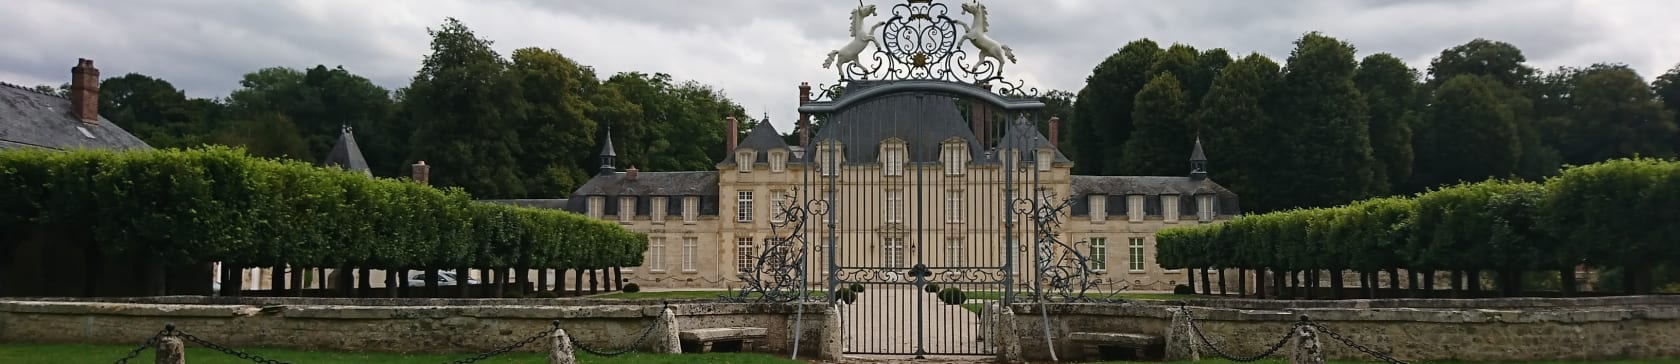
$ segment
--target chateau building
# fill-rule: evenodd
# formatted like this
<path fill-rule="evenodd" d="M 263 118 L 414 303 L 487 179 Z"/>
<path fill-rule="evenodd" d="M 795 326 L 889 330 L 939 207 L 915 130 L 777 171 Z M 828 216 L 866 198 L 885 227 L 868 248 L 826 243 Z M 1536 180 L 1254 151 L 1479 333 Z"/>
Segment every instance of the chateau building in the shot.
<path fill-rule="evenodd" d="M 994 185 L 1007 180 L 1006 158 L 1032 175 L 1012 181 L 1023 191 L 1036 190 L 1041 203 L 1065 202 L 1056 236 L 1075 245 L 1095 273 L 1115 287 L 1136 290 L 1169 290 L 1188 279 L 1188 272 L 1162 269 L 1155 261 L 1155 231 L 1172 226 L 1221 222 L 1240 214 L 1237 196 L 1211 179 L 1199 140 L 1187 155 L 1185 176 L 1088 176 L 1071 174 L 1073 163 L 1056 148 L 1055 118 L 1048 120 L 1049 139 L 1024 117 L 1010 122 L 972 122 L 996 118 L 976 111 L 964 112 L 956 99 L 916 95 L 896 95 L 872 99 L 829 116 L 810 147 L 788 145 L 768 120 L 761 121 L 737 143 L 733 116 L 728 122 L 726 156 L 712 171 L 644 171 L 618 168 L 610 135 L 603 143 L 601 171 L 565 200 L 505 200 L 525 206 L 561 208 L 616 223 L 650 238 L 644 265 L 623 269 L 623 279 L 647 287 L 690 288 L 740 288 L 755 271 L 765 248 L 795 232 L 807 235 L 811 248 L 807 281 L 817 286 L 829 272 L 824 255 L 845 266 L 862 265 L 882 268 L 868 279 L 899 280 L 919 261 L 930 267 L 992 266 L 1012 256 L 1016 267 L 1031 266 L 1027 253 L 1009 254 L 1000 242 L 1018 204 Z M 853 206 L 814 206 L 825 202 L 820 193 L 812 193 L 813 179 L 833 179 L 826 187 L 853 197 L 831 202 Z M 786 214 L 827 209 L 829 213 L 793 218 L 807 220 L 803 230 L 791 225 Z M 847 93 L 872 86 L 868 82 L 852 82 Z"/>

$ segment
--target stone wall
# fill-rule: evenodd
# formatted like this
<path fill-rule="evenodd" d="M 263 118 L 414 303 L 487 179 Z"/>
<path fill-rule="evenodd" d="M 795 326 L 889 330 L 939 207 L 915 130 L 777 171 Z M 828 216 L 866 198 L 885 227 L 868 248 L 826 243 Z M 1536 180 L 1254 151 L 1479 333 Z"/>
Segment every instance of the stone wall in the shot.
<path fill-rule="evenodd" d="M 1240 356 L 1255 355 L 1279 340 L 1300 315 L 1305 315 L 1353 341 L 1407 361 L 1467 360 L 1472 361 L 1524 361 L 1548 359 L 1592 360 L 1638 358 L 1672 358 L 1680 355 L 1680 296 L 1627 297 L 1564 299 L 1533 298 L 1468 300 L 1421 299 L 1317 301 L 1212 300 L 1192 303 L 1190 309 L 1203 333 L 1229 354 Z M 1101 332 L 1147 334 L 1165 337 L 1171 318 L 1169 303 L 1142 303 L 1115 305 L 1079 304 L 1048 304 L 1042 309 L 1050 318 L 1050 336 L 1061 359 L 1080 359 L 1081 351 L 1066 339 L 1073 332 Z M 1037 304 L 1016 304 L 1017 321 L 1015 329 L 1028 360 L 1049 360 L 1044 324 Z M 1370 360 L 1369 356 L 1320 334 L 1328 358 Z M 1204 348 L 1203 358 L 1211 356 Z"/>
<path fill-rule="evenodd" d="M 504 346 L 550 328 L 554 319 L 581 343 L 597 349 L 617 349 L 630 344 L 656 320 L 663 307 L 660 302 L 630 301 L 509 299 L 501 300 L 402 299 L 327 299 L 160 297 L 136 299 L 82 299 L 0 300 L 0 342 L 135 344 L 141 342 L 172 322 L 179 330 L 232 348 L 273 347 L 320 350 L 465 353 L 484 351 Z M 787 305 L 672 302 L 680 329 L 745 326 L 768 328 L 770 339 L 760 351 L 787 353 L 791 348 L 795 315 L 801 306 Z M 823 329 L 822 304 L 803 305 L 804 313 L 800 352 L 815 355 Z M 641 351 L 652 350 L 657 338 L 644 341 Z M 524 348 L 529 351 L 543 350 L 541 344 Z"/>

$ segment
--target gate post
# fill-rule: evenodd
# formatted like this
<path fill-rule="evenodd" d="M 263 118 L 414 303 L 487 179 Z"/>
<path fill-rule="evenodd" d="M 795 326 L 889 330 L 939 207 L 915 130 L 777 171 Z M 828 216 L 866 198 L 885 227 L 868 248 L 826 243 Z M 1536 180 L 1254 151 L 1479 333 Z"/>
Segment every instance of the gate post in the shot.
<path fill-rule="evenodd" d="M 993 323 L 994 335 L 994 342 L 997 347 L 997 361 L 1001 363 L 1019 363 L 1023 362 L 1020 336 L 1015 333 L 1015 317 L 1011 305 L 999 301 L 997 320 Z"/>
<path fill-rule="evenodd" d="M 669 307 L 665 307 L 662 312 L 656 324 L 660 326 L 660 346 L 656 352 L 661 353 L 678 354 L 682 353 L 678 327 L 673 310 Z"/>
<path fill-rule="evenodd" d="M 169 334 L 161 336 L 157 342 L 155 361 L 158 364 L 185 364 L 184 353 L 184 344 L 180 338 L 174 334 L 173 330 L 168 330 Z"/>
<path fill-rule="evenodd" d="M 569 336 L 559 326 L 559 320 L 553 322 L 554 330 L 551 334 L 550 349 L 548 359 L 548 364 L 576 364 L 576 360 Z"/>
<path fill-rule="evenodd" d="M 1199 355 L 1190 325 L 1188 308 L 1183 307 L 1167 308 L 1172 313 L 1172 317 L 1168 332 L 1166 336 L 1165 361 L 1195 361 L 1200 360 Z"/>
<path fill-rule="evenodd" d="M 829 362 L 838 363 L 843 361 L 844 343 L 846 339 L 847 329 L 842 323 L 839 302 L 827 304 L 824 313 L 824 332 L 822 344 L 820 351 L 820 359 Z"/>
<path fill-rule="evenodd" d="M 1309 325 L 1305 325 L 1308 321 L 1306 316 L 1302 315 L 1301 322 L 1303 324 L 1295 326 L 1291 341 L 1291 350 L 1289 358 L 1289 364 L 1324 364 L 1325 360 L 1319 340 L 1317 338 L 1313 328 Z"/>

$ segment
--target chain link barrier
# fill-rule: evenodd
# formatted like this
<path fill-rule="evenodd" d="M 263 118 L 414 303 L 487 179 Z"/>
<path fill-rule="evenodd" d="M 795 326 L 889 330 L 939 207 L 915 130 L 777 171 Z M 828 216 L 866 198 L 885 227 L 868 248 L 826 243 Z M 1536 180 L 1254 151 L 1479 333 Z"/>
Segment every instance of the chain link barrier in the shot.
<path fill-rule="evenodd" d="M 641 345 L 660 324 L 656 318 L 655 322 L 642 332 L 638 338 L 634 340 L 631 344 L 623 348 L 615 350 L 602 350 L 591 348 L 576 339 L 576 336 L 569 336 L 571 342 L 575 348 L 594 355 L 607 357 L 621 355 L 632 351 Z"/>
<path fill-rule="evenodd" d="M 290 364 L 287 362 L 265 358 L 255 355 L 235 350 L 222 346 L 183 332 L 173 331 L 173 325 L 169 325 L 167 330 L 171 330 L 171 334 L 179 337 L 186 341 L 191 342 L 216 351 L 248 361 L 256 363 L 269 364 Z"/>
<path fill-rule="evenodd" d="M 164 330 L 161 330 L 148 339 L 139 346 L 129 351 L 124 357 L 118 359 L 113 363 L 118 364 L 125 364 L 130 360 L 137 358 L 140 353 L 146 349 L 154 347 L 157 345 L 158 340 L 173 330 L 173 325 L 169 324 Z"/>
<path fill-rule="evenodd" d="M 115 364 L 126 364 L 137 357 L 143 350 L 157 346 L 160 339 L 171 336 L 178 337 L 186 341 L 232 356 L 255 363 L 270 364 L 291 364 L 287 362 L 267 358 L 231 349 L 184 332 L 176 331 L 173 324 L 168 324 L 165 329 L 160 331 L 139 346 L 128 352 L 126 356 L 115 361 Z M 444 364 L 468 364 L 475 363 L 513 351 L 550 336 L 556 330 L 560 328 L 560 321 L 556 320 L 551 322 L 551 327 L 535 333 L 517 342 L 468 358 L 448 362 Z"/>
<path fill-rule="evenodd" d="M 1341 343 L 1387 363 L 1396 364 L 1408 364 L 1408 363 L 1360 344 L 1331 330 L 1327 327 L 1303 315 L 1287 329 L 1280 339 L 1258 355 L 1243 357 L 1233 356 L 1215 345 L 1200 329 L 1195 318 L 1187 308 L 1187 303 L 1181 301 L 1178 306 L 1186 318 L 1191 330 L 1199 341 L 1214 354 L 1223 359 L 1235 362 L 1253 362 L 1274 355 L 1284 347 L 1296 333 L 1297 329 L 1306 326 L 1323 333 Z"/>
<path fill-rule="evenodd" d="M 547 337 L 551 336 L 554 331 L 559 329 L 560 325 L 560 320 L 553 320 L 549 329 L 541 330 L 522 340 L 506 346 L 490 351 L 479 354 L 474 357 L 447 362 L 446 364 L 467 364 L 479 362 L 520 348 Z"/>

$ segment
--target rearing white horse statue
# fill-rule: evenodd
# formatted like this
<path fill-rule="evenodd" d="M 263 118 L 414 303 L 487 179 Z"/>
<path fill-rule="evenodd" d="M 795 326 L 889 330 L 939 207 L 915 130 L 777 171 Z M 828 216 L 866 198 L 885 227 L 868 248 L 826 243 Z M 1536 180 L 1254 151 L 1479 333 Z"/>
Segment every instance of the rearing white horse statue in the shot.
<path fill-rule="evenodd" d="M 1011 48 L 992 39 L 988 36 L 989 26 L 987 19 L 987 8 L 975 0 L 970 3 L 965 3 L 960 6 L 965 14 L 973 14 L 972 25 L 953 19 L 954 23 L 961 25 L 965 28 L 965 33 L 962 38 L 970 41 L 979 51 L 982 63 L 988 57 L 997 60 L 1000 73 L 1005 60 L 1013 64 L 1016 60 Z"/>
<path fill-rule="evenodd" d="M 865 17 L 876 15 L 876 5 L 861 5 L 851 13 L 851 33 L 852 41 L 839 49 L 829 52 L 823 66 L 826 69 L 838 62 L 838 66 L 843 67 L 847 63 L 854 63 L 858 61 L 858 56 L 865 46 L 876 41 L 874 30 L 884 25 L 884 22 L 878 22 L 873 26 L 866 29 L 864 23 Z"/>

